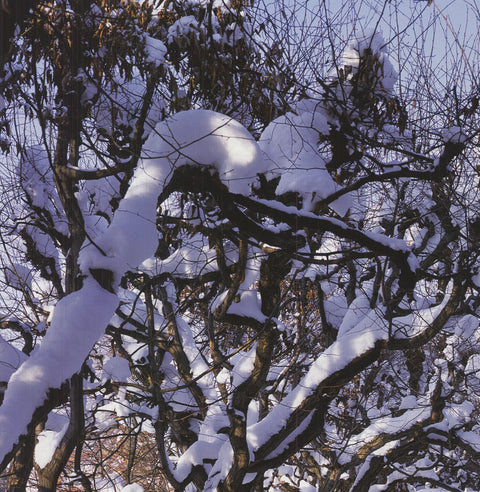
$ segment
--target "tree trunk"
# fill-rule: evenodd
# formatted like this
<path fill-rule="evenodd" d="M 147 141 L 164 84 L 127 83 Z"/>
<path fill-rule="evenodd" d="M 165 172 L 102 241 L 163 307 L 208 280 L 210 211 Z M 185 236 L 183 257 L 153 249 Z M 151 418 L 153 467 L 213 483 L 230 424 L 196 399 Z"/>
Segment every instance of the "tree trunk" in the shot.
<path fill-rule="evenodd" d="M 7 492 L 22 492 L 26 490 L 27 483 L 33 466 L 33 451 L 35 444 L 35 430 L 32 430 L 15 454 L 13 462 L 8 474 L 7 487 Z"/>
<path fill-rule="evenodd" d="M 39 478 L 39 483 L 38 490 L 41 492 L 55 492 L 57 489 L 57 484 L 61 473 L 64 469 L 75 447 L 81 440 L 83 436 L 84 430 L 83 385 L 83 379 L 81 375 L 75 374 L 71 381 L 71 415 L 69 425 L 64 435 L 51 460 L 45 468 L 36 467 Z"/>

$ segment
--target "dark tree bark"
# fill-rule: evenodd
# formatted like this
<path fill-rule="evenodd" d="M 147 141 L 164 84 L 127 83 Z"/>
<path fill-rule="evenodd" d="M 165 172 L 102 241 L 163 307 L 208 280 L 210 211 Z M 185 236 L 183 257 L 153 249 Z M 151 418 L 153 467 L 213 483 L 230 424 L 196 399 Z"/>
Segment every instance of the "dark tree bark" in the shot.
<path fill-rule="evenodd" d="M 19 447 L 16 453 L 11 467 L 9 471 L 6 490 L 9 492 L 18 492 L 25 491 L 31 471 L 33 467 L 33 455 L 32 451 L 35 445 L 35 429 L 31 429 L 23 445 Z"/>

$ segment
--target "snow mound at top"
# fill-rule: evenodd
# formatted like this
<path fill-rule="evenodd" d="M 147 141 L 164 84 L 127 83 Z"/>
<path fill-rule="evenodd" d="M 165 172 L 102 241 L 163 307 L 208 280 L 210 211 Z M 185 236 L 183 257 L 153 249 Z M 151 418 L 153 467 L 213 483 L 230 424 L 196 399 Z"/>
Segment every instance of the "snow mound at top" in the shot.
<path fill-rule="evenodd" d="M 248 194 L 257 174 L 267 170 L 268 164 L 256 142 L 247 130 L 238 122 L 227 116 L 206 110 L 193 110 L 179 113 L 157 125 L 145 144 L 143 157 L 136 170 L 127 194 L 121 202 L 110 226 L 100 237 L 95 239 L 95 245 L 91 244 L 84 248 L 80 256 L 80 266 L 86 274 L 91 268 L 111 270 L 117 280 L 129 268 L 136 268 L 140 263 L 154 253 L 158 240 L 156 225 L 157 201 L 159 196 L 177 168 L 186 165 L 206 167 L 216 172 L 232 193 Z M 141 238 L 141 241 L 132 241 L 132 238 Z"/>

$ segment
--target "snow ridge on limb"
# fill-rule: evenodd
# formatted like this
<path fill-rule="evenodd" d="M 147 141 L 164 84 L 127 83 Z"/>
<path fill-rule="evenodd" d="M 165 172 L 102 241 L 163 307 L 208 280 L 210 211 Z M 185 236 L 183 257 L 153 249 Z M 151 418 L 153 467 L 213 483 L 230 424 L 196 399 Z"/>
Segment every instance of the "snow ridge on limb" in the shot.
<path fill-rule="evenodd" d="M 385 255 L 392 259 L 400 269 L 400 285 L 408 289 L 415 283 L 414 276 L 420 266 L 418 260 L 410 247 L 402 240 L 388 237 L 382 234 L 360 230 L 332 217 L 319 216 L 311 212 L 300 211 L 295 207 L 285 205 L 277 201 L 251 198 L 243 195 L 235 194 L 235 201 L 253 210 L 258 211 L 289 225 L 296 230 L 306 227 L 312 230 L 317 230 L 322 232 L 329 231 L 345 239 L 352 240 L 365 247 L 381 255 Z"/>
<path fill-rule="evenodd" d="M 0 454 L 3 467 L 8 463 L 10 454 L 20 436 L 25 434 L 35 412 L 45 401 L 50 390 L 59 388 L 80 369 L 90 350 L 104 331 L 118 303 L 117 296 L 106 291 L 91 278 L 86 278 L 82 289 L 60 300 L 56 306 L 50 327 L 41 346 L 19 368 L 11 377 L 0 412 Z"/>
<path fill-rule="evenodd" d="M 262 420 L 249 426 L 248 431 L 249 446 L 255 454 L 256 461 L 276 461 L 291 451 L 290 447 L 296 445 L 309 435 L 309 425 L 319 425 L 315 420 L 316 410 L 327 406 L 338 390 L 340 382 L 352 372 L 357 373 L 368 364 L 372 356 L 376 357 L 377 352 L 386 346 L 388 338 L 388 329 L 377 310 L 370 310 L 361 319 L 353 318 L 348 326 L 344 326 L 339 337 L 333 344 L 320 354 L 298 385 Z M 298 419 L 302 420 L 308 418 L 310 419 L 298 434 Z M 336 385 L 332 386 L 334 380 Z"/>

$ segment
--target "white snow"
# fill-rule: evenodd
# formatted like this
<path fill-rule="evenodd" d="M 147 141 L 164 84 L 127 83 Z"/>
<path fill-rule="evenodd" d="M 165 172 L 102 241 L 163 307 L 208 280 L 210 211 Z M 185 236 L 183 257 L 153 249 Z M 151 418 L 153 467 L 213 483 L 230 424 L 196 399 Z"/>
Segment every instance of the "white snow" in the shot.
<path fill-rule="evenodd" d="M 384 456 L 390 451 L 396 447 L 401 441 L 397 440 L 393 441 L 387 443 L 367 456 L 365 460 L 361 466 L 357 474 L 354 484 L 354 486 L 361 480 L 370 467 L 371 460 L 376 456 Z"/>
<path fill-rule="evenodd" d="M 256 355 L 256 344 L 254 344 L 252 348 L 248 352 L 241 351 L 234 355 L 230 360 L 230 361 L 234 366 L 232 370 L 233 378 L 232 385 L 234 388 L 237 387 L 247 379 L 251 374 L 253 369 Z"/>
<path fill-rule="evenodd" d="M 69 420 L 65 416 L 52 413 L 48 419 L 45 428 L 38 436 L 38 440 L 34 452 L 34 457 L 35 461 L 39 466 L 41 468 L 45 468 L 51 460 L 56 449 L 60 443 L 69 425 Z"/>
<path fill-rule="evenodd" d="M 80 255 L 80 266 L 86 276 L 83 288 L 59 301 L 54 310 L 50 327 L 41 346 L 12 376 L 0 412 L 0 456 L 9 452 L 20 434 L 24 433 L 34 411 L 43 401 L 50 388 L 56 388 L 78 371 L 95 342 L 101 337 L 118 304 L 118 297 L 106 291 L 90 276 L 91 270 L 102 268 L 113 272 L 115 290 L 122 275 L 130 268 L 159 268 L 188 275 L 198 274 L 198 258 L 211 261 L 212 269 L 216 268 L 212 249 L 200 243 L 198 248 L 183 248 L 161 263 L 151 260 L 159 240 L 156 226 L 157 200 L 175 170 L 182 166 L 203 167 L 218 175 L 231 192 L 248 195 L 258 173 L 267 172 L 281 176 L 278 192 L 301 191 L 304 199 L 304 210 L 275 203 L 277 209 L 300 216 L 319 218 L 310 211 L 319 199 L 326 198 L 339 188 L 325 168 L 325 161 L 317 149 L 319 134 L 329 132 L 328 116 L 304 103 L 297 114 L 289 114 L 274 121 L 263 134 L 259 144 L 241 124 L 229 117 L 205 110 L 193 110 L 180 113 L 158 124 L 148 139 L 127 193 L 115 213 L 110 226 L 95 238 L 95 243 L 84 246 Z M 337 340 L 317 357 L 302 380 L 266 417 L 248 427 L 249 449 L 255 450 L 281 429 L 293 411 L 329 377 L 388 337 L 382 312 L 369 309 L 367 299 L 358 297 L 358 311 L 351 309 L 341 324 Z M 201 438 L 178 462 L 176 473 L 184 477 L 193 465 L 202 463 L 204 459 L 218 457 L 206 486 L 214 487 L 230 470 L 233 452 L 230 443 L 219 437 L 212 441 L 210 431 L 213 427 L 213 413 L 202 425 L 206 438 Z M 216 400 L 213 377 L 198 348 L 188 319 L 177 315 L 176 320 L 183 347 L 195 378 L 211 403 Z M 261 321 L 266 319 L 261 310 L 257 290 L 247 290 L 258 277 L 258 257 L 239 293 L 239 301 L 230 307 L 230 313 L 252 316 Z M 255 345 L 246 353 L 239 353 L 233 359 L 233 386 L 237 386 L 251 374 L 256 352 Z M 127 379 L 130 373 L 126 359 L 113 358 L 105 363 L 103 378 Z M 101 409 L 128 416 L 131 409 L 123 387 L 114 400 Z M 34 202 L 43 205 L 49 196 L 40 175 L 27 183 Z M 405 252 L 411 251 L 404 241 L 387 238 L 381 234 L 367 233 L 369 237 L 393 249 Z M 172 359 L 166 356 L 162 368 L 170 385 L 179 382 Z M 182 21 L 171 27 L 172 36 L 191 29 L 195 22 L 184 17 Z M 175 404 L 184 409 L 192 406 L 190 393 L 175 392 Z M 153 60 L 159 60 L 164 47 L 146 39 Z M 50 449 L 60 434 L 45 434 L 43 447 Z M 336 204 L 338 213 L 346 213 L 350 201 L 345 197 Z M 331 218 L 322 219 L 344 230 L 349 228 L 344 222 Z M 307 415 L 298 431 L 306 429 L 311 417 Z M 281 445 L 286 447 L 295 436 L 293 432 Z M 214 407 L 222 417 L 221 407 Z M 188 266 L 187 258 L 196 266 Z"/>
<path fill-rule="evenodd" d="M 466 141 L 467 137 L 461 128 L 457 126 L 451 126 L 453 127 L 446 128 L 442 130 L 442 137 L 445 142 L 459 143 L 463 143 Z"/>
<path fill-rule="evenodd" d="M 255 319 L 261 323 L 266 322 L 267 316 L 263 314 L 260 308 L 261 306 L 261 302 L 260 295 L 257 290 L 247 290 L 240 294 L 239 297 L 238 302 L 236 301 L 232 303 L 227 312 L 228 313 L 240 316 L 243 316 Z"/>
<path fill-rule="evenodd" d="M 21 290 L 25 289 L 27 292 L 31 292 L 32 286 L 32 274 L 31 270 L 27 266 L 16 263 L 13 263 L 9 266 L 5 267 L 5 271 L 4 269 L 6 283 L 11 287 Z"/>
<path fill-rule="evenodd" d="M 443 411 L 444 419 L 449 429 L 458 428 L 471 421 L 471 416 L 475 408 L 473 404 L 470 401 L 466 400 L 459 404 L 452 403 L 447 405 Z"/>
<path fill-rule="evenodd" d="M 120 357 L 112 357 L 104 363 L 103 368 L 102 381 L 110 380 L 115 381 L 126 381 L 131 375 L 131 373 L 128 361 L 124 358 Z"/>
<path fill-rule="evenodd" d="M 339 66 L 342 68 L 349 66 L 355 68 L 359 67 L 360 58 L 365 56 L 368 50 L 377 56 L 379 65 L 377 69 L 381 75 L 381 85 L 375 89 L 379 92 L 391 93 L 398 78 L 398 76 L 387 56 L 385 48 L 387 44 L 383 38 L 381 33 L 370 28 L 361 33 L 357 33 L 344 52 Z"/>
<path fill-rule="evenodd" d="M 207 442 L 203 440 L 198 440 L 189 447 L 182 455 L 177 462 L 177 466 L 174 472 L 175 476 L 178 481 L 182 481 L 187 477 L 190 472 L 192 467 L 198 465 L 203 465 L 205 460 L 217 460 L 220 448 L 222 447 L 223 442 L 219 440 L 212 442 Z"/>
<path fill-rule="evenodd" d="M 317 490 L 317 488 L 311 484 L 305 481 L 306 480 L 301 480 L 299 483 L 299 491 L 302 492 L 316 492 Z"/>
<path fill-rule="evenodd" d="M 447 287 L 445 296 L 441 303 L 435 306 L 417 310 L 406 316 L 396 318 L 394 322 L 394 334 L 396 339 L 413 337 L 418 335 L 425 331 L 442 310 L 449 301 L 452 287 L 452 282 Z"/>
<path fill-rule="evenodd" d="M 121 492 L 144 492 L 144 488 L 138 484 L 136 483 L 132 484 L 130 484 L 126 486 L 121 489 Z"/>
<path fill-rule="evenodd" d="M 457 325 L 455 325 L 455 335 L 465 340 L 467 340 L 472 337 L 474 333 L 478 330 L 480 323 L 478 317 L 471 315 L 462 316 Z"/>
<path fill-rule="evenodd" d="M 224 479 L 228 474 L 230 470 L 232 465 L 233 455 L 233 450 L 231 445 L 229 441 L 226 441 L 219 450 L 218 454 L 218 458 L 215 463 L 210 473 L 207 481 L 204 486 L 204 490 L 215 490 L 220 481 Z"/>
<path fill-rule="evenodd" d="M 191 32 L 198 33 L 199 31 L 198 22 L 194 16 L 190 15 L 191 16 L 184 16 L 176 21 L 169 27 L 167 39 L 168 43 L 174 42 L 175 38 L 188 35 Z"/>
<path fill-rule="evenodd" d="M 4 340 L 5 339 L 0 335 L 0 382 L 8 382 L 11 376 L 24 360 L 28 359 L 26 355 L 11 344 Z"/>
<path fill-rule="evenodd" d="M 391 434 L 405 430 L 418 424 L 416 423 L 425 419 L 430 416 L 431 408 L 426 406 L 419 408 L 413 408 L 407 411 L 402 415 L 398 417 L 391 417 L 387 416 L 376 420 L 369 426 L 359 434 L 350 438 L 343 452 L 338 459 L 340 464 L 347 463 L 351 460 L 351 456 L 357 452 L 360 448 L 376 438 L 379 435 L 384 433 Z M 390 444 L 395 443 L 393 440 Z M 388 446 L 389 444 L 384 445 Z"/>
<path fill-rule="evenodd" d="M 80 69 L 76 78 L 82 81 L 84 89 L 81 95 L 80 102 L 83 104 L 85 104 L 96 96 L 99 90 L 97 85 L 91 82 L 91 81 L 87 74 L 81 69 Z"/>
<path fill-rule="evenodd" d="M 404 410 L 417 408 L 418 404 L 417 403 L 417 398 L 413 395 L 410 395 L 403 397 L 399 407 L 399 410 Z"/>
<path fill-rule="evenodd" d="M 102 91 L 98 101 L 94 106 L 92 116 L 95 126 L 110 134 L 117 128 L 123 126 L 126 128 L 130 128 L 132 133 L 142 107 L 146 90 L 146 86 L 141 77 L 134 77 L 128 80 L 118 74 L 113 74 L 113 86 L 108 91 Z M 149 107 L 145 123 L 145 138 L 155 126 L 162 116 L 162 112 L 166 107 L 165 101 L 162 100 L 158 94 L 155 94 L 152 104 Z M 154 63 L 160 60 L 154 57 L 160 56 L 161 46 L 150 44 L 146 39 L 146 47 L 147 51 L 150 55 L 150 61 Z M 96 186 L 99 194 L 101 189 L 109 179 L 98 182 L 90 181 L 85 184 L 89 187 Z M 103 209 L 102 212 L 107 212 L 107 209 Z"/>
<path fill-rule="evenodd" d="M 141 271 L 155 275 L 161 272 L 167 272 L 178 277 L 188 277 L 190 278 L 213 271 L 217 271 L 216 251 L 206 243 L 204 237 L 198 233 L 190 238 L 187 244 L 183 245 L 173 252 L 169 257 L 162 261 L 157 258 L 150 258 L 144 261 L 140 266 Z M 226 252 L 228 262 L 228 249 Z"/>
<path fill-rule="evenodd" d="M 378 320 L 378 315 L 370 307 L 370 302 L 367 296 L 361 293 L 353 300 L 348 309 L 338 330 L 338 339 L 344 336 L 362 320 L 368 316 L 369 314 L 373 316 L 373 322 L 377 318 Z"/>
<path fill-rule="evenodd" d="M 480 437 L 478 433 L 470 431 L 457 431 L 457 436 L 463 441 L 473 448 L 477 453 L 480 452 Z"/>
<path fill-rule="evenodd" d="M 475 374 L 478 378 L 478 376 L 480 372 L 480 354 L 473 354 L 468 360 L 467 364 L 465 368 L 465 373 L 468 375 Z"/>
<path fill-rule="evenodd" d="M 214 388 L 214 380 L 213 375 L 198 348 L 195 342 L 191 328 L 187 320 L 178 314 L 176 317 L 178 332 L 181 339 L 183 349 L 189 361 L 189 365 L 191 369 L 192 375 L 197 381 L 197 384 L 202 388 L 204 396 L 213 401 L 217 398 L 217 393 L 211 388 Z"/>
<path fill-rule="evenodd" d="M 316 202 L 327 197 L 338 189 L 336 184 L 326 169 L 326 162 L 318 150 L 319 133 L 329 133 L 328 119 L 317 107 L 309 105 L 305 102 L 298 107 L 299 114 L 289 113 L 276 119 L 269 124 L 260 137 L 259 145 L 270 161 L 269 171 L 274 175 L 280 176 L 280 181 L 277 188 L 276 193 L 280 195 L 290 191 L 298 191 L 304 200 L 303 208 L 310 212 Z M 335 204 L 339 214 L 344 215 L 351 205 L 347 197 L 344 197 Z"/>
<path fill-rule="evenodd" d="M 293 432 L 289 434 L 287 438 L 286 438 L 277 446 L 275 450 L 266 457 L 267 460 L 272 459 L 288 448 L 289 445 L 303 432 L 307 429 L 310 424 L 314 414 L 313 412 L 307 415 L 305 419 L 296 426 Z"/>
<path fill-rule="evenodd" d="M 217 433 L 221 428 L 229 425 L 228 419 L 224 405 L 219 402 L 209 405 L 206 417 L 200 424 L 200 428 L 198 433 L 199 439 L 178 459 L 176 468 L 173 473 L 178 481 L 182 481 L 187 477 L 191 470 L 192 466 L 209 462 L 217 461 L 221 453 L 224 444 L 229 444 L 227 435 L 223 433 Z"/>

